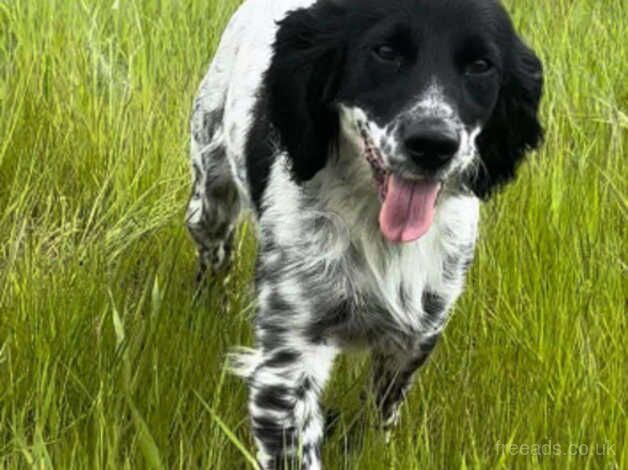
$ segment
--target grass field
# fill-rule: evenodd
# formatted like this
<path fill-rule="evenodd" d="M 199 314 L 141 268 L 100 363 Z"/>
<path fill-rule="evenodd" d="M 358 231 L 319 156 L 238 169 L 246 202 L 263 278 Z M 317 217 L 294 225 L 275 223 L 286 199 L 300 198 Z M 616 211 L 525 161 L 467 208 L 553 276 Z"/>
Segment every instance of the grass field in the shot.
<path fill-rule="evenodd" d="M 251 344 L 251 277 L 254 242 L 246 225 L 240 232 L 237 262 L 226 279 L 211 279 L 210 288 L 193 303 L 195 255 L 182 223 L 188 194 L 187 123 L 193 95 L 226 21 L 237 0 L 0 0 L 0 468 L 183 468 L 238 469 L 250 467 L 244 452 L 254 450 L 246 418 L 245 387 L 223 371 L 223 358 L 230 345 Z M 343 411 L 340 424 L 323 449 L 327 469 L 361 469 L 628 468 L 628 355 L 626 297 L 628 72 L 628 9 L 622 0 L 508 0 L 515 22 L 546 63 L 547 91 L 543 107 L 547 144 L 524 168 L 518 182 L 484 208 L 481 243 L 466 291 L 442 342 L 413 391 L 390 447 L 375 428 L 374 409 L 361 403 L 367 359 L 357 356 L 341 359 L 324 402 Z"/>

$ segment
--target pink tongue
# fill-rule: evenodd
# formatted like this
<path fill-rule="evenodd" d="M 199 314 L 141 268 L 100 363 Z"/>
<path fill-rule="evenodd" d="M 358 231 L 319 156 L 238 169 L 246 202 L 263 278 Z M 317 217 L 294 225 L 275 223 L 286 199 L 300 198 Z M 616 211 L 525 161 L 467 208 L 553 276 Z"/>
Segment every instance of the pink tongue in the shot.
<path fill-rule="evenodd" d="M 395 175 L 390 175 L 388 183 L 387 194 L 381 210 L 379 219 L 381 232 L 390 242 L 410 242 L 418 239 L 428 231 L 432 223 L 435 210 L 434 206 L 440 189 L 440 183 L 432 181 L 413 181 L 402 179 Z"/>

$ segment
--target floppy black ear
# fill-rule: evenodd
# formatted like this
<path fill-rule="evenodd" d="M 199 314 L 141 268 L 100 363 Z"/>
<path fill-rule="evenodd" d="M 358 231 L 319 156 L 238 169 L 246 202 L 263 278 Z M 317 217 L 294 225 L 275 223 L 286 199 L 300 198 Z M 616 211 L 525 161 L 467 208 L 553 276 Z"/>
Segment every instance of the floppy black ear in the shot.
<path fill-rule="evenodd" d="M 477 140 L 478 148 L 482 162 L 477 174 L 471 182 L 471 188 L 478 197 L 488 198 L 495 189 L 513 179 L 518 165 L 527 152 L 537 148 L 543 137 L 543 130 L 538 119 L 538 112 L 543 86 L 543 76 L 542 63 L 532 50 L 513 34 L 514 41 L 506 58 L 502 86 L 498 100 L 492 116 Z"/>
<path fill-rule="evenodd" d="M 291 160 L 293 173 L 298 182 L 307 181 L 325 166 L 330 148 L 337 140 L 339 126 L 337 113 L 333 108 L 332 103 L 337 89 L 343 61 L 344 47 L 343 29 L 341 24 L 343 13 L 342 8 L 326 2 L 320 2 L 312 7 L 291 12 L 279 25 L 272 62 L 266 76 L 270 120 Z"/>

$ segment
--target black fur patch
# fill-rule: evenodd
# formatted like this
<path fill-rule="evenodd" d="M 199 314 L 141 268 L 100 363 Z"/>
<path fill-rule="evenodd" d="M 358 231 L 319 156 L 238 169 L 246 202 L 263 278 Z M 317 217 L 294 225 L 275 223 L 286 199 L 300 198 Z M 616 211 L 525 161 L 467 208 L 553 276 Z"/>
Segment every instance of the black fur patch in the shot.
<path fill-rule="evenodd" d="M 292 349 L 281 349 L 273 354 L 270 359 L 266 360 L 265 364 L 267 367 L 278 368 L 282 367 L 287 366 L 296 362 L 301 358 L 301 354 L 297 351 Z"/>
<path fill-rule="evenodd" d="M 266 386 L 260 389 L 255 396 L 255 403 L 260 409 L 265 410 L 284 411 L 291 410 L 294 406 L 295 402 L 294 395 L 286 386 L 274 385 L 272 386 Z"/>
<path fill-rule="evenodd" d="M 424 312 L 432 319 L 436 319 L 440 317 L 445 311 L 446 304 L 446 300 L 444 297 L 437 293 L 426 289 L 423 293 L 422 298 L 422 303 Z"/>
<path fill-rule="evenodd" d="M 299 399 L 303 399 L 308 392 L 312 389 L 312 383 L 310 378 L 309 377 L 305 377 L 300 385 L 297 389 L 296 391 L 296 395 Z"/>
<path fill-rule="evenodd" d="M 538 119 L 538 112 L 543 90 L 543 65 L 532 49 L 528 47 L 516 36 L 510 24 L 510 47 L 505 47 L 508 51 L 504 68 L 503 86 L 491 118 L 476 141 L 483 164 L 478 167 L 478 171 L 470 181 L 470 186 L 477 196 L 486 199 L 498 188 L 514 178 L 517 168 L 527 152 L 536 149 L 543 140 L 543 130 Z"/>
<path fill-rule="evenodd" d="M 285 338 L 289 336 L 291 332 L 287 326 L 276 320 L 276 318 L 258 318 L 256 331 L 257 340 L 262 349 L 266 351 L 271 351 L 276 349 L 285 345 Z"/>
<path fill-rule="evenodd" d="M 291 311 L 291 306 L 289 302 L 285 299 L 282 296 L 277 290 L 273 290 L 269 297 L 268 303 L 268 307 L 269 313 L 273 315 L 273 316 L 288 313 Z"/>
<path fill-rule="evenodd" d="M 265 451 L 272 455 L 281 455 L 284 449 L 294 447 L 298 442 L 298 436 L 295 427 L 291 426 L 283 426 L 271 417 L 261 416 L 252 416 L 252 427 L 256 435 L 262 441 Z"/>
<path fill-rule="evenodd" d="M 331 308 L 327 311 L 317 316 L 315 321 L 310 324 L 307 329 L 307 337 L 315 344 L 321 343 L 328 334 L 329 331 L 342 325 L 349 319 L 352 307 L 350 301 L 344 301 Z"/>
<path fill-rule="evenodd" d="M 273 59 L 266 75 L 266 90 L 270 122 L 277 131 L 282 145 L 287 151 L 295 179 L 300 182 L 309 180 L 325 166 L 331 146 L 336 145 L 339 128 L 339 119 L 333 105 L 339 83 L 342 67 L 344 48 L 343 9 L 330 2 L 318 2 L 309 8 L 296 10 L 288 14 L 280 23 L 275 42 Z"/>
<path fill-rule="evenodd" d="M 277 137 L 270 124 L 268 112 L 268 100 L 266 96 L 267 92 L 265 87 L 261 92 L 257 103 L 253 111 L 252 122 L 252 126 L 247 137 L 246 144 L 246 159 L 247 175 L 251 197 L 257 212 L 261 214 L 263 211 L 263 196 L 267 186 L 272 164 L 276 155 L 276 147 Z"/>

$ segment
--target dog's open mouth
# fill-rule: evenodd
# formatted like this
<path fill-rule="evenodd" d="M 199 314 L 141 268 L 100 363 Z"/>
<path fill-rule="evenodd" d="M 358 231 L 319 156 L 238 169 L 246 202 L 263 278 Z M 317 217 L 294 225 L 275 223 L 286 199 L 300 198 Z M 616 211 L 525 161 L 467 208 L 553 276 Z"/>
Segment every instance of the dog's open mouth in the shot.
<path fill-rule="evenodd" d="M 380 230 L 386 239 L 395 243 L 415 241 L 427 233 L 433 222 L 436 202 L 441 186 L 440 182 L 427 179 L 415 180 L 406 178 L 386 170 L 379 150 L 372 143 L 367 134 L 363 132 L 365 156 L 371 167 L 382 205 L 379 217 Z"/>

